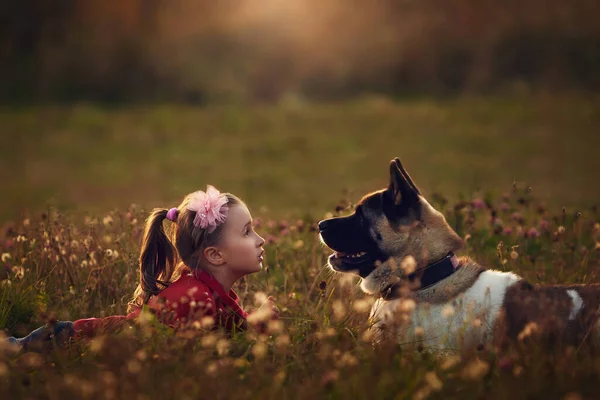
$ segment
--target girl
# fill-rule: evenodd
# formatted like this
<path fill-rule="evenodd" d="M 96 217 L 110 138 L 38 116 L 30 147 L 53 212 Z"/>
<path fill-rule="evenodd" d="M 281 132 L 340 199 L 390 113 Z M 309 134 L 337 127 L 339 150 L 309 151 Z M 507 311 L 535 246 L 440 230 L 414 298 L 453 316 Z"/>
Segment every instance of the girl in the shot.
<path fill-rule="evenodd" d="M 173 328 L 182 328 L 199 321 L 221 327 L 231 333 L 247 329 L 247 314 L 240 306 L 238 297 L 232 289 L 233 284 L 244 276 L 261 270 L 264 251 L 263 246 L 265 242 L 253 229 L 251 215 L 246 205 L 237 197 L 231 194 L 222 194 L 210 184 L 206 192 L 197 191 L 186 196 L 179 207 L 169 209 L 154 209 L 146 222 L 139 263 L 140 282 L 129 305 L 128 315 L 83 319 L 72 322 L 64 321 L 56 323 L 49 329 L 45 326 L 37 329 L 25 338 L 8 340 L 26 348 L 35 343 L 44 343 L 55 337 L 89 337 L 116 330 L 129 320 L 137 318 L 143 306 L 147 305 L 157 316 L 158 320 Z M 268 300 L 257 312 L 265 318 L 277 318 L 278 312 L 270 296 Z M 165 218 L 175 225 L 170 239 L 166 234 L 163 225 Z"/>

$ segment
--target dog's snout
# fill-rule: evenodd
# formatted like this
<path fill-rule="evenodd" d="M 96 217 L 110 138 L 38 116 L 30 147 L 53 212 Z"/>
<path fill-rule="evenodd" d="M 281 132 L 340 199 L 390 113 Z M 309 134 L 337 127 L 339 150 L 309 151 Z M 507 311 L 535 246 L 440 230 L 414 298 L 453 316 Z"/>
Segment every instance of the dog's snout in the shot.
<path fill-rule="evenodd" d="M 323 220 L 318 223 L 319 230 L 322 231 L 326 230 L 329 224 L 330 220 Z"/>

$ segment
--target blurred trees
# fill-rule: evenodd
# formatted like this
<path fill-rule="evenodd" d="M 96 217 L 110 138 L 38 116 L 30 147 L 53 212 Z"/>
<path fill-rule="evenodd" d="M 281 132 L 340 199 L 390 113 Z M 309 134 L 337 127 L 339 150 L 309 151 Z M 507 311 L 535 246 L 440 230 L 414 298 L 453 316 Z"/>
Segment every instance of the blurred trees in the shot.
<path fill-rule="evenodd" d="M 0 100 L 5 101 L 68 101 L 86 99 L 105 101 L 182 101 L 199 103 L 207 101 L 236 100 L 275 101 L 287 95 L 332 98 L 367 92 L 382 92 L 398 95 L 409 93 L 445 93 L 495 90 L 513 82 L 521 82 L 532 86 L 600 89 L 600 3 L 596 0 L 425 0 L 375 0 L 368 2 L 351 2 L 340 0 L 168 0 L 52 0 L 22 0 L 0 4 Z"/>

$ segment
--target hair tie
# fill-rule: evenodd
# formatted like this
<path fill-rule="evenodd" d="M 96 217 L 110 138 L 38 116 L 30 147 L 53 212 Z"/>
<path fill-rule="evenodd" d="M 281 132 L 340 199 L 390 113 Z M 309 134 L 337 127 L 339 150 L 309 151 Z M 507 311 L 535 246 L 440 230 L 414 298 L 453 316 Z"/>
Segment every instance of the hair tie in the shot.
<path fill-rule="evenodd" d="M 179 211 L 177 208 L 170 208 L 172 209 L 168 210 L 166 217 L 167 219 L 173 222 L 177 222 L 176 221 Z"/>

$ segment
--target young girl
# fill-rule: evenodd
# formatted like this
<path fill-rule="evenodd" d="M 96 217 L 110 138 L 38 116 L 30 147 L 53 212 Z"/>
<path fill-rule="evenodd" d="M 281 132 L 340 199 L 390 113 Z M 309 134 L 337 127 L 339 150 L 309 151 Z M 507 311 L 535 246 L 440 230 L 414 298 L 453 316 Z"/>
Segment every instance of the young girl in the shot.
<path fill-rule="evenodd" d="M 25 338 L 9 340 L 26 348 L 33 344 L 46 342 L 55 336 L 70 337 L 89 337 L 116 330 L 129 320 L 137 318 L 145 304 L 156 314 L 159 321 L 173 328 L 183 328 L 197 321 L 210 322 L 231 332 L 247 329 L 247 314 L 240 306 L 238 297 L 232 289 L 233 284 L 244 276 L 261 270 L 264 251 L 263 246 L 265 242 L 253 229 L 251 215 L 246 205 L 237 197 L 231 194 L 222 194 L 209 184 L 206 192 L 197 191 L 186 196 L 179 207 L 169 209 L 154 209 L 146 222 L 140 257 L 140 281 L 126 316 L 115 316 L 58 322 L 50 329 L 45 326 L 34 331 Z M 258 311 L 270 317 L 278 317 L 278 311 L 271 298 Z M 171 237 L 167 236 L 163 226 L 165 218 L 175 225 Z"/>

